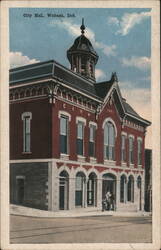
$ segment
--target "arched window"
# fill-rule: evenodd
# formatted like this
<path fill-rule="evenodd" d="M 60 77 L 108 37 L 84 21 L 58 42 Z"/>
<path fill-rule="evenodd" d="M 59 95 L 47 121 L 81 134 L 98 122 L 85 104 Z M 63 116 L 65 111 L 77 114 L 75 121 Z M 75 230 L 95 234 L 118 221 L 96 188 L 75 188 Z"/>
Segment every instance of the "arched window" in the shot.
<path fill-rule="evenodd" d="M 104 127 L 104 155 L 105 159 L 112 160 L 116 159 L 115 158 L 115 130 L 114 126 L 112 122 L 108 121 L 108 123 L 107 121 Z"/>
<path fill-rule="evenodd" d="M 62 210 L 68 209 L 68 205 L 69 189 L 69 177 L 68 173 L 64 170 L 59 174 L 59 209 Z"/>
<path fill-rule="evenodd" d="M 127 196 L 128 200 L 128 201 L 133 202 L 134 202 L 134 178 L 131 174 L 131 176 L 129 176 L 128 183 L 128 198 Z"/>
<path fill-rule="evenodd" d="M 85 179 L 86 180 L 85 176 L 83 172 L 78 172 L 76 176 L 75 189 L 75 205 L 78 206 L 82 206 L 83 208 L 84 204 L 84 197 L 85 199 L 84 194 Z"/>

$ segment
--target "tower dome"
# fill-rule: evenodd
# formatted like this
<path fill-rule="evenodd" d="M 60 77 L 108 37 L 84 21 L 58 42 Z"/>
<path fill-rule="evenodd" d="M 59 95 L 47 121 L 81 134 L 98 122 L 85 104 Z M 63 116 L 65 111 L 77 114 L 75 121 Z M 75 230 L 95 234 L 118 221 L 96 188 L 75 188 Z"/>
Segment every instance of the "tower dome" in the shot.
<path fill-rule="evenodd" d="M 95 81 L 95 66 L 98 60 L 98 56 L 92 45 L 90 41 L 84 34 L 85 27 L 84 24 L 84 19 L 82 19 L 82 24 L 80 28 L 81 30 L 81 35 L 75 39 L 75 40 L 73 44 L 69 49 L 67 52 L 67 57 L 71 65 L 71 70 L 78 73 L 87 78 L 90 80 Z"/>

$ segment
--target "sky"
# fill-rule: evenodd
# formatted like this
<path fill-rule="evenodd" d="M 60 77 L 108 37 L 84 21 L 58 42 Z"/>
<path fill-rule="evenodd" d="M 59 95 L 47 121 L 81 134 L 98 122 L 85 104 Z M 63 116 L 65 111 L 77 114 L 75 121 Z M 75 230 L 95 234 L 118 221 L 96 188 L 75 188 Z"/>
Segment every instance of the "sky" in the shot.
<path fill-rule="evenodd" d="M 81 34 L 80 27 L 83 17 L 86 28 L 85 34 L 90 40 L 99 57 L 96 67 L 96 76 L 97 82 L 109 80 L 113 71 L 117 74 L 122 95 L 133 108 L 144 118 L 151 121 L 151 31 L 151 9 L 139 8 L 50 8 L 10 8 L 10 68 L 53 59 L 65 66 L 71 68 L 66 56 L 66 51 L 70 48 L 76 38 Z M 146 141 L 146 147 L 151 149 L 151 128 L 149 127 L 147 132 Z"/>

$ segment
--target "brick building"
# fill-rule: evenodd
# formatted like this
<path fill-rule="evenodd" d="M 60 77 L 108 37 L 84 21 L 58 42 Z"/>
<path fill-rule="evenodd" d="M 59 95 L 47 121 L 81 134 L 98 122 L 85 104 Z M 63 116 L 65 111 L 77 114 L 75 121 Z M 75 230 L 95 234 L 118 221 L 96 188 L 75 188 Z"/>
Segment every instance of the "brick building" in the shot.
<path fill-rule="evenodd" d="M 152 210 L 152 150 L 150 149 L 145 149 L 145 211 L 151 212 Z"/>
<path fill-rule="evenodd" d="M 71 65 L 71 70 L 52 60 L 15 68 L 10 70 L 10 196 L 11 203 L 37 208 L 54 211 L 91 206 L 101 208 L 105 193 L 109 190 L 114 194 L 116 210 L 135 211 L 144 210 L 144 150 L 146 129 L 150 122 L 140 117 L 126 101 L 121 94 L 116 73 L 112 73 L 110 80 L 96 83 L 95 76 L 95 66 L 98 60 L 98 56 L 91 43 L 84 34 L 85 27 L 82 23 L 81 30 L 81 35 L 76 39 L 71 47 L 67 52 L 67 57 Z"/>

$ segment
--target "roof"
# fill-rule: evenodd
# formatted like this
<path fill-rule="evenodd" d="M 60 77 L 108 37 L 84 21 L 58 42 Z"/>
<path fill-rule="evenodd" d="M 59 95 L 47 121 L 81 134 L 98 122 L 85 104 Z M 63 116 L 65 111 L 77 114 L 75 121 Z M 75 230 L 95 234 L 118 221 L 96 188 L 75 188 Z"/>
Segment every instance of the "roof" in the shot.
<path fill-rule="evenodd" d="M 115 81 L 110 80 L 110 81 L 101 82 L 99 83 L 95 83 L 95 89 L 98 96 L 104 99 L 107 94 L 111 88 L 114 82 Z"/>
<path fill-rule="evenodd" d="M 41 63 L 32 64 L 16 68 L 11 69 L 10 72 L 10 86 L 17 85 L 20 83 L 24 83 L 38 79 L 43 79 L 49 77 L 57 79 L 59 78 L 65 84 L 68 86 L 74 87 L 74 88 L 82 91 L 87 94 L 96 98 L 99 100 L 101 99 L 99 95 L 98 96 L 95 87 L 95 85 L 89 80 L 82 76 L 74 72 L 55 61 L 53 60 L 49 60 L 51 61 L 39 62 Z"/>
<path fill-rule="evenodd" d="M 82 76 L 74 72 L 60 64 L 54 60 L 47 61 L 28 65 L 27 65 L 16 68 L 10 69 L 10 86 L 16 86 L 24 84 L 35 80 L 39 80 L 51 78 L 56 80 L 58 79 L 64 84 L 68 87 L 72 87 L 73 89 L 78 90 L 90 96 L 95 98 L 98 102 L 102 101 L 103 102 L 108 93 L 111 91 L 113 85 L 116 81 L 116 76 L 113 72 L 111 79 L 107 81 L 96 83 L 94 83 Z M 148 121 L 140 117 L 135 111 L 121 96 L 120 90 L 118 92 L 119 98 L 122 106 L 126 114 L 132 116 L 137 119 L 141 120 L 142 122 L 151 125 Z"/>
<path fill-rule="evenodd" d="M 91 53 L 96 57 L 98 58 L 98 56 L 91 43 L 87 37 L 83 34 L 81 35 L 75 39 L 74 43 L 73 44 L 69 49 L 67 52 L 67 54 L 68 56 L 68 53 L 77 52 L 75 51 L 87 52 Z"/>

